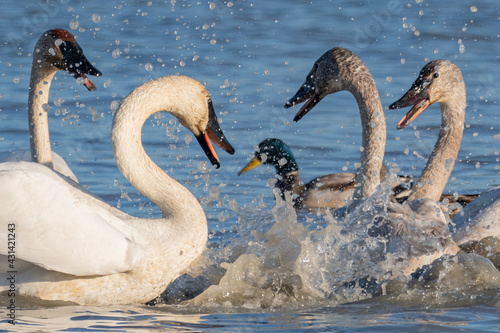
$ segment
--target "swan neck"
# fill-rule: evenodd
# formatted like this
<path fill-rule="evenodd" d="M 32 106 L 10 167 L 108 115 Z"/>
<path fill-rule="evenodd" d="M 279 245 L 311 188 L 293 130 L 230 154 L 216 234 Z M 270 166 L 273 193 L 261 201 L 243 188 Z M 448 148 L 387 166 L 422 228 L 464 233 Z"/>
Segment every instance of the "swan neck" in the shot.
<path fill-rule="evenodd" d="M 353 94 L 358 104 L 362 126 L 362 145 L 360 162 L 361 166 L 358 170 L 355 190 L 354 195 L 354 199 L 365 198 L 372 195 L 381 181 L 380 176 L 380 171 L 383 165 L 383 160 L 385 151 L 386 133 L 386 124 L 383 110 L 375 83 L 370 73 L 359 76 L 350 86 L 348 90 Z"/>
<path fill-rule="evenodd" d="M 39 53 L 35 52 L 31 72 L 28 103 L 28 122 L 30 138 L 30 148 L 32 161 L 48 166 L 53 169 L 52 153 L 51 149 L 48 125 L 49 92 L 52 80 L 57 70 L 53 67 L 46 68 L 40 60 Z"/>
<path fill-rule="evenodd" d="M 169 105 L 169 97 L 175 96 L 175 88 L 163 89 L 154 86 L 156 81 L 150 81 L 132 92 L 125 99 L 114 117 L 111 141 L 115 158 L 120 171 L 130 182 L 133 186 L 159 206 L 164 218 L 170 219 L 174 222 L 179 221 L 194 224 L 205 223 L 206 230 L 206 220 L 204 212 L 198 201 L 188 190 L 166 174 L 158 165 L 154 163 L 144 150 L 141 139 L 141 132 L 143 125 L 148 118 L 156 112 L 177 109 L 176 105 Z"/>
<path fill-rule="evenodd" d="M 453 98 L 448 102 L 440 103 L 442 117 L 441 122 L 441 126 L 436 144 L 432 153 L 416 185 L 413 189 L 408 199 L 409 200 L 424 198 L 429 198 L 435 201 L 439 201 L 454 166 L 458 154 L 463 133 L 465 118 L 465 91 L 457 98 Z"/>

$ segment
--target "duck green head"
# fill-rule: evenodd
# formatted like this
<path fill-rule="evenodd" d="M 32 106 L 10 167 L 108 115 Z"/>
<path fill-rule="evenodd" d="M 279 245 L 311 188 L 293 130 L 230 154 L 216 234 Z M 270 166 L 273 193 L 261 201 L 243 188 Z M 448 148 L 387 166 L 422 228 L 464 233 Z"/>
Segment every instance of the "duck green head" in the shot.
<path fill-rule="evenodd" d="M 237 174 L 240 175 L 249 171 L 263 164 L 268 164 L 274 166 L 278 175 L 283 176 L 292 171 L 298 171 L 298 167 L 294 157 L 289 147 L 282 141 L 278 139 L 271 138 L 263 141 L 257 147 L 254 158 Z"/>

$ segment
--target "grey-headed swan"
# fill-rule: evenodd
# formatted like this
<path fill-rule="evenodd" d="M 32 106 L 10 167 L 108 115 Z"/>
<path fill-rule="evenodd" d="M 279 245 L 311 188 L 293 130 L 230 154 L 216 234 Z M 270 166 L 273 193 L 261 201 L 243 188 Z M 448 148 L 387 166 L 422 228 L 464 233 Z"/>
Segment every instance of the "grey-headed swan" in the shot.
<path fill-rule="evenodd" d="M 454 254 L 460 250 L 452 238 L 448 228 L 448 222 L 437 203 L 440 199 L 452 170 L 459 151 L 464 127 L 466 102 L 465 85 L 460 69 L 450 61 L 441 59 L 432 61 L 424 66 L 418 77 L 407 92 L 397 101 L 388 107 L 394 109 L 412 106 L 411 110 L 398 122 L 397 129 L 402 129 L 421 114 L 430 104 L 439 103 L 441 111 L 441 124 L 438 138 L 433 151 L 426 165 L 408 198 L 408 203 L 403 206 L 392 205 L 393 216 L 391 220 L 394 236 L 408 246 L 406 252 L 410 253 L 411 259 L 404 272 L 409 273 L 415 269 L 429 263 L 444 254 Z"/>
<path fill-rule="evenodd" d="M 383 110 L 375 83 L 371 74 L 360 58 L 346 48 L 335 47 L 324 54 L 315 62 L 305 81 L 295 95 L 285 104 L 285 109 L 299 103 L 306 102 L 296 114 L 293 121 L 298 121 L 326 96 L 344 90 L 351 92 L 354 96 L 358 104 L 362 125 L 362 141 L 363 149 L 361 153 L 361 167 L 357 170 L 356 183 L 353 195 L 354 199 L 365 198 L 373 194 L 381 181 L 386 138 L 386 124 Z"/>

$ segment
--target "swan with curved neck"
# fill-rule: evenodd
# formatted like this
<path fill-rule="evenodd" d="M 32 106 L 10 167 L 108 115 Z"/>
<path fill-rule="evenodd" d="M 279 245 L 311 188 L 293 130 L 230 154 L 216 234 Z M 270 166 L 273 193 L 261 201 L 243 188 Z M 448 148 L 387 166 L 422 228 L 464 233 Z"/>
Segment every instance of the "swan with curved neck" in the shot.
<path fill-rule="evenodd" d="M 395 109 L 410 106 L 414 107 L 398 122 L 398 129 L 402 129 L 422 113 L 431 104 L 439 102 L 441 111 L 441 125 L 439 135 L 433 151 L 416 185 L 410 194 L 408 200 L 423 198 L 428 198 L 435 201 L 439 201 L 455 163 L 459 151 L 464 128 L 466 103 L 465 84 L 461 73 L 457 66 L 448 60 L 434 60 L 426 65 L 422 70 L 418 78 L 407 93 L 396 102 L 390 105 L 388 109 Z"/>
<path fill-rule="evenodd" d="M 356 185 L 353 199 L 365 198 L 371 196 L 381 181 L 381 171 L 383 167 L 383 160 L 385 151 L 386 133 L 386 124 L 383 110 L 375 83 L 371 74 L 361 59 L 349 50 L 339 47 L 335 47 L 324 54 L 316 61 L 302 86 L 292 98 L 285 104 L 285 109 L 299 103 L 306 102 L 296 114 L 294 121 L 298 121 L 326 96 L 344 90 L 351 92 L 356 99 L 359 109 L 362 126 L 362 138 L 361 167 L 357 170 Z"/>
<path fill-rule="evenodd" d="M 59 300 L 88 305 L 143 303 L 155 298 L 177 277 L 199 257 L 206 245 L 207 237 L 207 224 L 204 212 L 198 201 L 187 189 L 171 178 L 148 157 L 141 143 L 141 129 L 146 119 L 156 112 L 168 111 L 195 135 L 213 165 L 219 166 L 218 157 L 209 140 L 232 155 L 234 151 L 220 129 L 209 94 L 199 82 L 183 76 L 170 76 L 148 82 L 135 89 L 124 99 L 114 118 L 111 138 L 113 150 L 118 168 L 137 189 L 159 206 L 163 217 L 158 219 L 144 219 L 131 216 L 99 200 L 74 183 L 69 183 L 51 170 L 37 163 L 13 162 L 0 164 L 0 210 L 1 237 L 5 237 L 9 225 L 16 224 L 16 284 L 20 294 L 48 300 Z M 7 267 L 6 248 L 0 250 L 2 269 L 0 291 L 8 290 L 6 275 Z"/>
<path fill-rule="evenodd" d="M 429 168 L 424 169 L 418 188 L 412 190 L 409 205 L 401 205 L 397 203 L 389 203 L 389 221 L 393 230 L 392 239 L 388 247 L 390 252 L 401 251 L 401 239 L 403 242 L 403 257 L 410 260 L 403 273 L 408 274 L 418 267 L 429 262 L 444 253 L 456 253 L 458 249 L 450 237 L 444 215 L 435 203 L 440 197 L 460 147 L 455 147 L 448 151 L 442 150 L 447 144 L 460 143 L 463 121 L 451 125 L 459 116 L 453 114 L 455 108 L 465 108 L 465 86 L 462 101 L 454 101 L 458 97 L 456 91 L 448 92 L 455 84 L 463 80 L 458 68 L 445 68 L 443 64 L 436 67 L 430 64 L 421 73 L 426 73 L 431 69 L 440 69 L 438 76 L 442 76 L 440 80 L 434 78 L 434 74 L 421 74 L 422 82 L 417 81 L 409 92 L 399 101 L 393 104 L 391 108 L 407 106 L 412 101 L 426 107 L 432 103 L 440 102 L 443 113 L 443 128 L 437 145 L 438 149 L 429 161 Z M 351 52 L 342 48 L 333 48 L 317 60 L 303 85 L 284 107 L 288 107 L 307 100 L 295 117 L 295 121 L 300 119 L 328 94 L 347 89 L 355 96 L 359 106 L 363 130 L 363 148 L 361 158 L 362 167 L 358 172 L 356 198 L 365 198 L 371 195 L 380 181 L 379 173 L 381 169 L 385 146 L 385 120 L 375 83 L 368 70 L 359 58 Z M 399 124 L 400 129 L 419 114 L 423 109 L 414 109 Z M 432 177 L 444 176 L 447 178 L 434 183 Z M 434 85 L 429 85 L 428 75 L 435 79 Z M 431 171 L 434 166 L 439 168 L 440 175 Z M 433 241 L 428 241 L 432 235 L 436 237 Z M 429 250 L 434 256 L 426 255 Z M 425 105 L 424 99 L 428 100 Z"/>
<path fill-rule="evenodd" d="M 89 91 L 97 90 L 94 84 L 86 75 L 102 76 L 101 72 L 91 65 L 84 55 L 82 50 L 71 33 L 63 29 L 54 29 L 44 32 L 38 40 L 34 48 L 29 89 L 28 106 L 28 123 L 30 139 L 30 153 L 23 150 L 14 151 L 0 158 L 1 162 L 20 160 L 37 162 L 55 170 L 77 181 L 75 176 L 63 159 L 56 153 L 51 151 L 48 123 L 48 114 L 47 110 L 51 83 L 54 76 L 58 70 L 66 71 L 76 79 L 81 81 Z"/>
<path fill-rule="evenodd" d="M 436 201 L 444 189 L 452 170 L 459 151 L 464 127 L 466 103 L 466 96 L 464 80 L 457 66 L 447 60 L 435 60 L 426 65 L 408 92 L 398 101 L 392 104 L 389 108 L 393 109 L 413 105 L 413 107 L 398 124 L 398 128 L 402 129 L 419 115 L 432 103 L 439 102 L 441 110 L 441 127 L 435 147 L 417 183 L 408 199 L 429 198 Z M 463 213 L 453 218 L 454 225 L 453 240 L 458 244 L 463 244 L 470 241 L 478 241 L 489 236 L 500 237 L 500 187 L 478 195 L 468 195 L 462 197 L 476 198 L 465 207 Z"/>
<path fill-rule="evenodd" d="M 466 102 L 465 85 L 460 69 L 450 61 L 439 59 L 430 62 L 424 66 L 418 77 L 407 92 L 397 101 L 389 106 L 389 110 L 411 106 L 410 111 L 398 122 L 397 129 L 403 129 L 433 103 L 439 103 L 441 111 L 441 125 L 439 135 L 433 151 L 416 184 L 409 195 L 407 205 L 398 207 L 394 205 L 389 207 L 395 217 L 392 222 L 395 236 L 404 240 L 410 249 L 412 256 L 409 263 L 404 272 L 409 274 L 415 269 L 429 263 L 444 254 L 455 254 L 460 250 L 450 235 L 447 220 L 436 203 L 440 199 L 452 170 L 459 151 L 464 127 Z"/>

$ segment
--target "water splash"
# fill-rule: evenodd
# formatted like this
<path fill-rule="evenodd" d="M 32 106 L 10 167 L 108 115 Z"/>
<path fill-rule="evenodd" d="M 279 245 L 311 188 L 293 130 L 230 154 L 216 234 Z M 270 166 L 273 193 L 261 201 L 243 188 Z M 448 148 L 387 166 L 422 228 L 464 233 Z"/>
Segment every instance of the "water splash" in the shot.
<path fill-rule="evenodd" d="M 186 276 L 165 295 L 167 299 L 174 297 L 179 301 L 189 298 L 185 306 L 228 309 L 233 307 L 251 309 L 300 308 L 314 306 L 331 306 L 370 299 L 375 295 L 382 301 L 386 298 L 403 302 L 410 297 L 413 302 L 427 302 L 427 294 L 434 293 L 443 305 L 452 300 L 456 303 L 456 295 L 452 298 L 448 297 L 452 290 L 458 290 L 463 294 L 462 301 L 470 300 L 471 293 L 482 289 L 489 290 L 500 286 L 500 274 L 489 260 L 476 254 L 461 253 L 456 256 L 446 256 L 410 276 L 396 276 L 408 263 L 408 258 L 402 258 L 404 251 L 396 252 L 390 251 L 386 237 L 373 234 L 373 230 L 383 220 L 389 218 L 388 209 L 390 205 L 391 184 L 397 179 L 393 172 L 380 186 L 377 192 L 371 197 L 351 205 L 349 209 L 339 210 L 333 213 L 328 210 L 315 214 L 294 211 L 290 196 L 283 200 L 277 194 L 275 206 L 270 211 L 248 207 L 238 208 L 238 222 L 233 231 L 234 237 L 220 237 L 227 241 L 205 251 L 200 265 L 189 273 L 196 278 Z M 182 298 L 176 288 L 182 288 Z M 484 273 L 470 274 L 477 270 Z"/>

